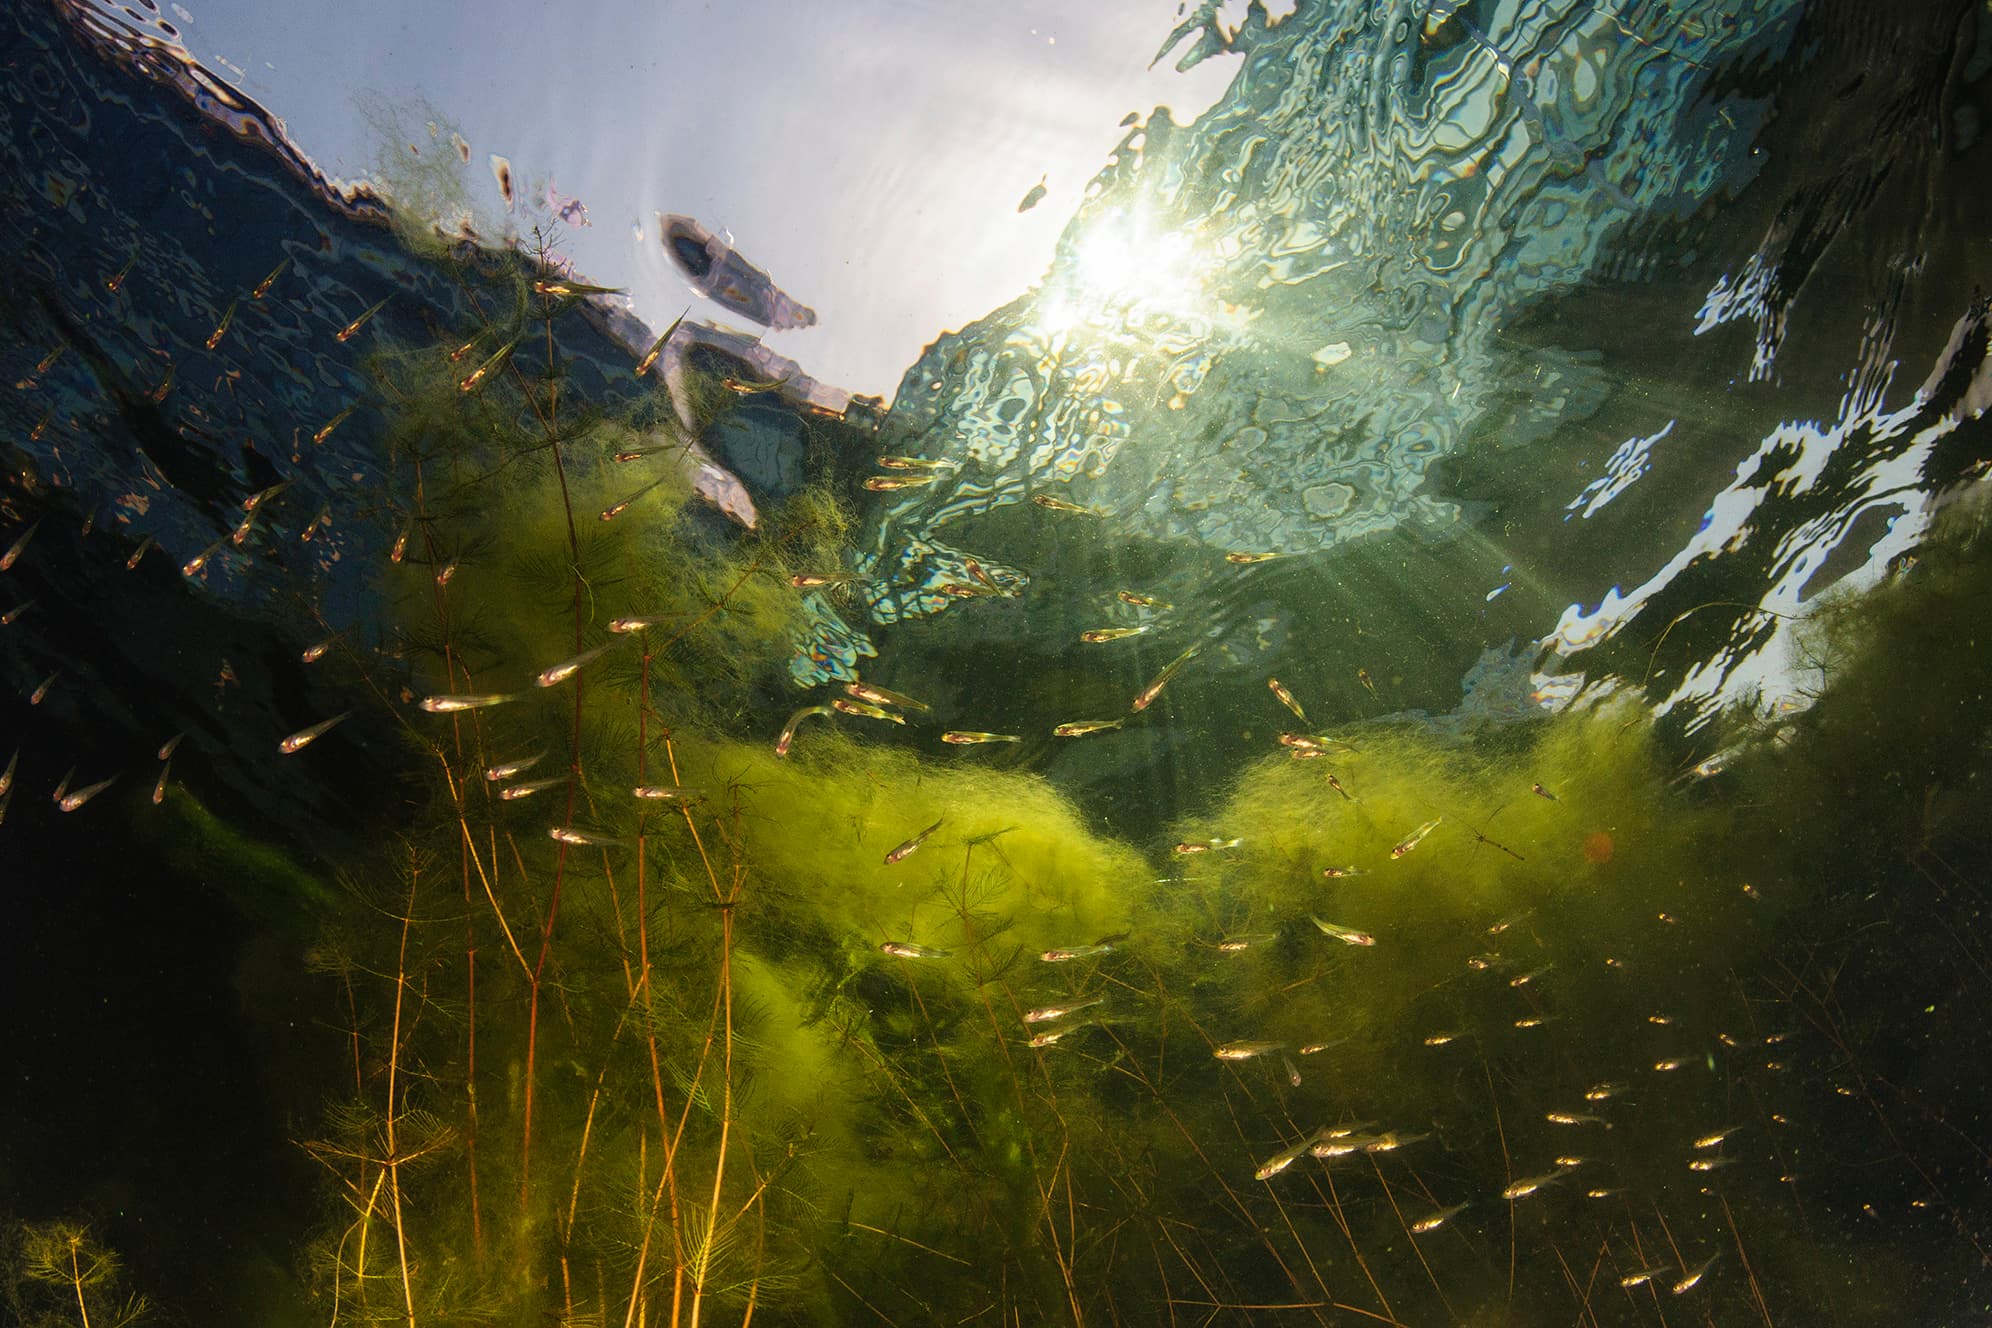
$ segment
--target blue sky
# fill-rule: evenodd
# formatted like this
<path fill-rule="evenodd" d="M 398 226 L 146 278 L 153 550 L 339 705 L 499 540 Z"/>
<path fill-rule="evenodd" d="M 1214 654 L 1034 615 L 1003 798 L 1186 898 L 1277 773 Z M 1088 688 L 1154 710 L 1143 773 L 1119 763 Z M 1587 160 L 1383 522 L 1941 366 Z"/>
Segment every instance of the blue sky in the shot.
<path fill-rule="evenodd" d="M 817 327 L 768 338 L 822 380 L 890 396 L 903 370 L 935 336 L 1001 306 L 1038 279 L 1084 186 L 1121 134 L 1120 118 L 1165 104 L 1184 122 L 1211 104 L 1233 76 L 1236 58 L 1213 59 L 1184 74 L 1145 65 L 1178 18 L 1174 0 L 964 2 L 960 0 L 741 0 L 720 4 L 618 0 L 560 5 L 509 0 L 473 5 L 420 0 L 342 0 L 337 6 L 245 0 L 186 0 L 169 6 L 191 52 L 284 118 L 294 140 L 336 177 L 373 174 L 383 148 L 363 106 L 403 108 L 417 131 L 431 112 L 449 118 L 471 144 L 471 181 L 496 206 L 489 156 L 506 156 L 522 180 L 583 199 L 593 226 L 571 233 L 567 249 L 594 280 L 630 288 L 634 309 L 659 327 L 694 300 L 657 245 L 656 212 L 688 212 L 720 231 L 821 317 Z M 1048 196 L 1025 215 L 1015 205 L 1045 175 Z M 717 306 L 694 311 L 726 321 Z"/>

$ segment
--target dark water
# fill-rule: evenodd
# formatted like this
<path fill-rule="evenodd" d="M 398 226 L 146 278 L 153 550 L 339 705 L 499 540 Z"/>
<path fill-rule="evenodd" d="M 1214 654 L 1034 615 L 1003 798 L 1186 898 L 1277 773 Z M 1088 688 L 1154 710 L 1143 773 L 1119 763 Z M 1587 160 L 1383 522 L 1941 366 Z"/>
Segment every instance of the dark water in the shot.
<path fill-rule="evenodd" d="M 107 1320 L 135 1292 L 166 1322 L 1976 1323 L 1992 1310 L 1983 1032 L 1986 736 L 1982 508 L 1992 382 L 1983 145 L 1992 27 L 1974 4 L 1512 5 L 1475 2 L 1189 13 L 1166 58 L 1243 54 L 1231 91 L 1194 124 L 1138 117 L 1073 218 L 1043 284 L 929 348 L 881 411 L 741 334 L 685 323 L 639 376 L 656 335 L 559 266 L 557 220 L 446 238 L 367 193 L 337 194 L 264 113 L 187 61 L 151 14 L 38 2 L 6 17 L 7 457 L 0 601 L 10 777 L 0 832 L 10 1064 L 0 1165 L 9 1311 L 33 1323 Z M 857 679 L 918 700 L 813 715 Z"/>

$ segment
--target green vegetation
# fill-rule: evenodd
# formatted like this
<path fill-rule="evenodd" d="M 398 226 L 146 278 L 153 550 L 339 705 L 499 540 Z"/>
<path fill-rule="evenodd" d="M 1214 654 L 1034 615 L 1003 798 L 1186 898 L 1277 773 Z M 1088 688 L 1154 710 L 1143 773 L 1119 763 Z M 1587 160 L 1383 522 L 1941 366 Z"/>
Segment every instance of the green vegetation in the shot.
<path fill-rule="evenodd" d="M 86 1226 L 57 1221 L 44 1223 L 0 1223 L 0 1303 L 8 1312 L 8 1322 L 25 1328 L 125 1328 L 148 1320 L 148 1306 L 144 1297 L 125 1293 L 119 1258 L 93 1240 Z"/>
<path fill-rule="evenodd" d="M 311 1261 L 326 1321 L 643 1323 L 1244 1322 L 1263 1316 L 1406 1323 L 1656 1322 L 1677 1304 L 1713 1321 L 1893 1322 L 1947 1305 L 1985 1218 L 1943 1178 L 1984 1159 L 1973 1143 L 1912 1126 L 1983 1088 L 1975 1071 L 1948 1058 L 1988 971 L 1959 922 L 1953 868 L 1984 766 L 1984 720 L 1899 688 L 1898 643 L 1984 594 L 1984 561 L 1967 544 L 1822 625 L 1837 681 L 1821 702 L 1705 779 L 1676 767 L 1629 704 L 1447 742 L 1417 728 L 1370 725 L 1318 760 L 1275 753 L 1242 771 L 1227 798 L 1147 852 L 1102 837 L 1044 780 L 874 742 L 865 718 L 810 719 L 782 759 L 767 731 L 798 610 L 789 574 L 839 564 L 849 518 L 826 493 L 802 494 L 746 534 L 717 537 L 684 483 L 665 416 L 605 419 L 569 402 L 548 326 L 571 302 L 534 293 L 525 262 L 482 326 L 382 357 L 408 489 L 393 496 L 409 539 L 385 569 L 398 636 L 342 667 L 405 727 L 421 810 L 350 883 L 315 953 L 351 1082 L 308 1143 L 340 1205 Z M 1253 1178 L 1277 1154 L 1339 1125 L 1369 1146 Z M 1955 640 L 1923 639 L 1946 686 L 1984 671 Z M 429 714 L 412 703 L 435 694 L 511 697 L 489 708 Z M 1905 992 L 1932 993 L 1929 1036 L 1904 1030 Z M 1912 1266 L 1929 1280 L 1856 1278 L 1847 1270 Z M 536 673 L 588 655 L 571 676 L 542 689 Z M 1241 1040 L 1279 1044 L 1239 1060 L 1212 1054 Z M 896 863 L 886 853 L 938 821 L 933 837 Z M 1904 1235 L 1915 1222 L 1956 1235 L 1927 1245 Z M 1913 959 L 1891 928 L 1916 919 Z M 1041 952 L 1106 943 L 1053 964 Z M 897 958 L 886 941 L 944 954 Z"/>

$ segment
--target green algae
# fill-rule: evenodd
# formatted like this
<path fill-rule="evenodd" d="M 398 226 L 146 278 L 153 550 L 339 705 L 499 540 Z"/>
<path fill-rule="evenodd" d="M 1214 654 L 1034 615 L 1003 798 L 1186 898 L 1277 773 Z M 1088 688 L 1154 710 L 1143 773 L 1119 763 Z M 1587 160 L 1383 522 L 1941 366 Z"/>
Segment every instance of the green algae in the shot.
<path fill-rule="evenodd" d="M 1962 1142 L 1905 1139 L 1917 1114 L 1970 1096 L 1974 1078 L 1915 1046 L 1957 1045 L 1965 1010 L 1930 1002 L 1930 1031 L 1906 1038 L 1900 1021 L 1925 991 L 1977 990 L 1967 948 L 1887 936 L 1914 913 L 1956 919 L 1954 868 L 1984 757 L 1982 713 L 1946 723 L 1898 684 L 1905 642 L 1946 688 L 1977 675 L 1974 644 L 1931 629 L 1984 593 L 1983 562 L 1962 542 L 1900 582 L 1818 620 L 1831 680 L 1810 714 L 1727 719 L 1725 769 L 1700 774 L 1630 701 L 1449 740 L 1407 725 L 1353 725 L 1328 758 L 1252 760 L 1210 807 L 1133 845 L 1105 835 L 1050 781 L 910 748 L 933 731 L 838 715 L 809 722 L 785 759 L 772 749 L 800 607 L 788 576 L 839 564 L 850 517 L 820 489 L 773 507 L 755 532 L 719 535 L 678 471 L 611 460 L 676 438 L 660 411 L 619 420 L 555 410 L 559 376 L 517 373 L 465 394 L 441 346 L 384 355 L 409 482 L 390 502 L 413 533 L 404 559 L 381 568 L 395 629 L 371 688 L 402 727 L 421 798 L 374 862 L 349 864 L 350 892 L 316 953 L 352 1082 L 309 1144 L 339 1205 L 312 1263 L 331 1320 L 895 1322 L 1360 1319 L 1530 1324 L 1575 1313 L 1655 1323 L 1677 1303 L 1720 1322 L 1837 1310 L 1841 1323 L 1898 1322 L 1911 1286 L 1881 1296 L 1846 1269 L 1933 1266 L 1867 1216 L 1973 1222 L 1938 1177 L 1970 1160 Z M 1397 1144 L 1253 1178 L 1273 1154 L 1338 1124 Z M 533 753 L 553 787 L 510 801 L 483 770 Z M 1650 1263 L 1685 1268 L 1716 1258 L 1696 1287 L 1620 1290 L 1617 1279 Z M 412 704 L 441 693 L 506 693 L 508 704 L 451 717 Z M 1879 1186 L 1844 1140 L 1908 1158 Z M 534 675 L 602 644 L 609 649 L 551 688 Z M 660 804 L 632 796 L 639 783 L 690 791 Z M 1278 1046 L 1237 1061 L 1213 1053 L 1243 1040 Z M 618 638 L 608 623 L 634 614 L 655 625 Z M 1412 1223 L 1464 1202 L 1435 1233 Z M 1314 919 L 1374 938 L 1345 945 Z M 887 853 L 932 826 L 916 853 Z"/>

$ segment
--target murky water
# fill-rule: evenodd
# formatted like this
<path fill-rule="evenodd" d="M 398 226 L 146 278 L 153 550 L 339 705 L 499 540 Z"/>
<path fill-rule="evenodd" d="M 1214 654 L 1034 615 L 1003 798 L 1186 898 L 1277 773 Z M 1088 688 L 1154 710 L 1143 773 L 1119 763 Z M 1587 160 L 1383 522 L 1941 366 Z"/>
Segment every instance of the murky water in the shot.
<path fill-rule="evenodd" d="M 1992 346 L 1982 189 L 1992 24 L 1975 3 L 1323 4 L 1182 13 L 1159 60 L 1235 71 L 1209 111 L 1136 113 L 1069 218 L 1043 281 L 926 348 L 887 401 L 819 376 L 783 327 L 836 335 L 836 308 L 695 215 L 656 219 L 693 311 L 650 327 L 570 251 L 576 200 L 504 174 L 417 112 L 367 190 L 331 186 L 273 115 L 192 60 L 165 14 L 59 2 L 7 16 L 7 485 L 0 493 L 4 818 L 10 1084 L 0 1156 L 0 1290 L 21 1322 L 113 1322 L 133 1294 L 186 1322 L 1968 1324 L 1992 1311 L 1981 1031 L 1987 729 L 1982 511 Z"/>

